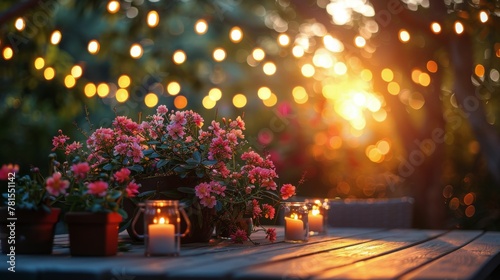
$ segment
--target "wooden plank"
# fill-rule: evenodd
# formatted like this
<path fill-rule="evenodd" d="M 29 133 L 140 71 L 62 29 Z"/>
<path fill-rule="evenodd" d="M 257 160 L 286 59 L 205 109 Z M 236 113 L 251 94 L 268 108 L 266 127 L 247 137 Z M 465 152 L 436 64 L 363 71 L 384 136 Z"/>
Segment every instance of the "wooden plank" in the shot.
<path fill-rule="evenodd" d="M 288 278 L 305 279 L 329 269 L 348 265 L 392 252 L 397 251 L 433 238 L 444 233 L 444 231 L 422 230 L 391 230 L 386 232 L 388 235 L 379 239 L 367 242 L 345 246 L 338 248 L 332 247 L 330 251 L 325 251 L 299 256 L 281 261 L 275 261 L 273 258 L 268 261 L 264 260 L 258 265 L 242 269 L 234 272 L 234 278 L 243 279 L 283 279 Z M 342 241 L 346 242 L 350 239 L 343 239 Z M 339 241 L 331 242 L 333 245 Z"/>
<path fill-rule="evenodd" d="M 482 234 L 482 231 L 453 231 L 446 234 L 408 248 L 392 253 L 344 267 L 327 271 L 312 279 L 393 279 L 398 277 L 423 265 L 441 257 L 461 247 L 470 242 Z M 443 274 L 444 278 L 449 278 L 447 274 Z"/>
<path fill-rule="evenodd" d="M 402 279 L 465 279 L 487 279 L 490 274 L 495 268 L 500 266 L 500 232 L 488 232 L 463 247 L 446 255 L 441 258 L 406 275 Z"/>

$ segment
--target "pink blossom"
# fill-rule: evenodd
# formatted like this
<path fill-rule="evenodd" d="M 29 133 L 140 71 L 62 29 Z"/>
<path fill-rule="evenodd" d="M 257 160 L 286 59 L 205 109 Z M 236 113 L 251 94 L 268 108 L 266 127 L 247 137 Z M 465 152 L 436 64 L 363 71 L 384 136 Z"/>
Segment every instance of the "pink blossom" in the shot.
<path fill-rule="evenodd" d="M 74 142 L 66 146 L 65 153 L 67 155 L 68 155 L 75 152 L 76 151 L 82 148 L 82 144 L 79 142 L 74 141 Z"/>
<path fill-rule="evenodd" d="M 274 219 L 275 213 L 275 208 L 272 206 L 268 204 L 263 204 L 262 206 L 264 217 L 270 219 Z"/>
<path fill-rule="evenodd" d="M 17 173 L 19 170 L 19 165 L 15 164 L 3 164 L 0 170 L 0 180 L 8 180 L 9 178 L 9 173 Z"/>
<path fill-rule="evenodd" d="M 185 125 L 187 122 L 187 118 L 186 120 L 185 114 L 184 112 L 176 111 L 175 113 L 170 116 L 170 119 L 171 123 L 179 124 L 181 126 Z"/>
<path fill-rule="evenodd" d="M 94 195 L 96 195 L 100 197 L 104 197 L 106 195 L 108 187 L 108 183 L 107 183 L 103 181 L 96 181 L 88 184 L 88 189 L 87 193 Z"/>
<path fill-rule="evenodd" d="M 55 172 L 52 177 L 49 177 L 46 181 L 46 189 L 48 193 L 54 196 L 57 196 L 61 194 L 65 194 L 66 193 L 66 189 L 69 187 L 70 183 L 68 180 L 63 180 L 61 179 L 62 175 L 60 172 Z"/>
<path fill-rule="evenodd" d="M 285 184 L 281 187 L 280 192 L 283 200 L 285 200 L 289 198 L 294 195 L 295 195 L 296 187 L 290 184 Z"/>
<path fill-rule="evenodd" d="M 80 162 L 82 163 L 77 163 L 71 166 L 71 169 L 73 173 L 73 175 L 77 180 L 81 180 L 86 178 L 87 174 L 90 170 L 90 167 L 88 163 L 86 162 Z"/>
<path fill-rule="evenodd" d="M 163 115 L 164 115 L 168 113 L 168 108 L 164 105 L 159 105 L 157 108 L 156 112 L 158 113 L 156 114 Z"/>
<path fill-rule="evenodd" d="M 247 232 L 245 230 L 239 229 L 234 232 L 236 233 L 230 235 L 231 240 L 235 243 L 243 244 L 243 242 L 248 240 Z"/>
<path fill-rule="evenodd" d="M 261 216 L 262 212 L 262 210 L 259 205 L 258 201 L 255 199 L 253 199 L 252 202 L 252 210 L 253 218 L 256 219 L 256 218 Z"/>
<path fill-rule="evenodd" d="M 208 208 L 213 208 L 216 204 L 216 200 L 214 196 L 206 196 L 200 199 L 200 204 Z"/>
<path fill-rule="evenodd" d="M 139 185 L 133 181 L 128 184 L 126 189 L 127 195 L 127 197 L 134 197 L 139 193 L 138 188 L 139 190 L 140 185 Z"/>
<path fill-rule="evenodd" d="M 182 139 L 185 134 L 184 129 L 184 128 L 181 124 L 177 123 L 174 123 L 167 126 L 167 131 L 170 136 L 175 140 L 180 138 Z"/>
<path fill-rule="evenodd" d="M 64 148 L 66 141 L 70 139 L 69 137 L 63 134 L 62 135 L 62 130 L 60 130 L 58 131 L 59 135 L 53 137 L 52 143 L 53 147 L 53 151 L 57 149 L 64 149 Z"/>
<path fill-rule="evenodd" d="M 272 242 L 276 241 L 276 229 L 274 228 L 270 228 L 266 230 L 266 238 L 269 239 L 270 242 Z"/>
<path fill-rule="evenodd" d="M 144 156 L 142 149 L 142 147 L 137 143 L 133 143 L 127 153 L 127 156 L 133 158 L 133 161 L 136 163 L 140 162 L 141 160 Z"/>
<path fill-rule="evenodd" d="M 198 198 L 202 199 L 206 197 L 209 197 L 211 192 L 211 185 L 207 183 L 203 182 L 201 183 L 195 187 L 195 193 Z"/>
<path fill-rule="evenodd" d="M 122 183 L 123 183 L 129 180 L 130 179 L 129 176 L 131 172 L 128 168 L 124 167 L 119 170 L 120 171 L 115 172 L 114 177 L 117 182 Z"/>

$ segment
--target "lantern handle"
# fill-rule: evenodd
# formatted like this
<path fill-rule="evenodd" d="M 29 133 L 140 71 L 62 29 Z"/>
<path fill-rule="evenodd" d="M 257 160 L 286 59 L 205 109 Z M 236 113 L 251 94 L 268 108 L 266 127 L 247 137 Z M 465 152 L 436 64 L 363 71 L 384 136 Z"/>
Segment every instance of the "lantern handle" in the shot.
<path fill-rule="evenodd" d="M 179 235 L 182 237 L 185 237 L 190 232 L 191 228 L 191 223 L 187 214 L 184 209 L 184 205 L 182 203 L 179 208 L 179 211 L 183 217 L 185 221 L 187 226 L 185 232 Z"/>
<path fill-rule="evenodd" d="M 133 234 L 138 238 L 140 239 L 144 239 L 144 234 L 138 234 L 135 228 L 136 223 L 140 216 L 145 210 L 144 207 L 145 207 L 145 203 L 142 202 L 137 204 L 138 206 L 138 210 L 135 215 L 132 222 L 132 226 L 131 226 Z"/>

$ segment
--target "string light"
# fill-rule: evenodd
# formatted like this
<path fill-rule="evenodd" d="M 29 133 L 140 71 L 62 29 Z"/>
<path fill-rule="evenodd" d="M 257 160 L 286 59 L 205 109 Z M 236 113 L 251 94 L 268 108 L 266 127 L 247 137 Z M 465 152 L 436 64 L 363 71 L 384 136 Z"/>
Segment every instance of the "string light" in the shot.
<path fill-rule="evenodd" d="M 60 31 L 58 30 L 54 30 L 50 38 L 50 42 L 54 45 L 55 45 L 59 44 L 62 38 L 62 35 Z"/>
<path fill-rule="evenodd" d="M 233 43 L 237 43 L 241 41 L 243 37 L 243 33 L 241 29 L 237 26 L 236 26 L 232 28 L 231 29 L 229 34 L 230 39 Z"/>
<path fill-rule="evenodd" d="M 106 97 L 109 93 L 110 91 L 109 86 L 105 83 L 100 83 L 97 87 L 97 95 L 102 98 Z"/>
<path fill-rule="evenodd" d="M 45 62 L 43 58 L 41 57 L 39 57 L 35 59 L 34 63 L 35 69 L 39 70 L 43 68 L 45 66 Z"/>
<path fill-rule="evenodd" d="M 120 88 L 126 88 L 131 84 L 131 80 L 129 76 L 125 75 L 121 75 L 118 80 L 118 84 Z"/>
<path fill-rule="evenodd" d="M 65 75 L 64 83 L 67 88 L 73 88 L 76 84 L 76 79 L 71 75 L 67 75 L 66 77 Z"/>
<path fill-rule="evenodd" d="M 84 88 L 84 92 L 85 94 L 88 98 L 92 97 L 96 94 L 97 90 L 95 84 L 91 83 L 87 83 Z"/>
<path fill-rule="evenodd" d="M 479 15 L 480 21 L 483 23 L 487 22 L 489 20 L 489 16 L 488 15 L 485 11 L 481 11 Z"/>
<path fill-rule="evenodd" d="M 408 31 L 403 29 L 399 31 L 399 40 L 404 43 L 408 42 L 410 39 L 410 35 Z"/>
<path fill-rule="evenodd" d="M 113 0 L 108 2 L 107 9 L 109 13 L 113 14 L 118 12 L 120 8 L 120 4 L 119 1 Z"/>
<path fill-rule="evenodd" d="M 174 96 L 180 93 L 181 89 L 181 87 L 179 83 L 174 81 L 172 82 L 170 82 L 167 86 L 167 91 L 170 95 Z"/>
<path fill-rule="evenodd" d="M 147 16 L 147 23 L 149 27 L 153 28 L 155 27 L 159 24 L 159 20 L 160 20 L 158 12 L 157 12 L 154 10 L 153 10 L 149 12 Z"/>
<path fill-rule="evenodd" d="M 216 101 L 220 100 L 222 96 L 222 93 L 220 89 L 218 88 L 213 88 L 208 92 L 208 96 L 211 100 Z"/>
<path fill-rule="evenodd" d="M 461 34 L 464 32 L 464 27 L 462 23 L 458 21 L 456 21 L 454 25 L 454 27 L 456 34 L 460 35 Z"/>
<path fill-rule="evenodd" d="M 80 65 L 76 65 L 72 67 L 71 71 L 71 75 L 75 78 L 80 78 L 82 75 L 83 74 L 83 70 L 81 66 Z"/>
<path fill-rule="evenodd" d="M 225 50 L 221 48 L 218 48 L 214 50 L 213 55 L 214 60 L 219 62 L 224 60 L 226 56 L 226 54 Z"/>
<path fill-rule="evenodd" d="M 215 107 L 216 103 L 216 101 L 215 101 L 210 97 L 209 96 L 205 96 L 202 101 L 202 103 L 203 107 L 207 109 L 211 109 Z"/>
<path fill-rule="evenodd" d="M 3 52 L 3 56 L 5 60 L 10 60 L 13 56 L 14 53 L 12 48 L 8 46 L 4 48 Z"/>
<path fill-rule="evenodd" d="M 266 62 L 263 66 L 263 71 L 266 75 L 270 76 L 275 74 L 277 70 L 277 69 L 276 65 L 272 62 Z"/>
<path fill-rule="evenodd" d="M 97 54 L 99 52 L 100 46 L 99 42 L 96 40 L 91 40 L 88 45 L 88 48 L 87 48 L 90 54 Z"/>
<path fill-rule="evenodd" d="M 187 106 L 188 102 L 187 98 L 185 96 L 179 95 L 180 96 L 176 96 L 174 100 L 174 106 L 178 109 L 183 109 Z"/>
<path fill-rule="evenodd" d="M 117 90 L 116 93 L 115 97 L 118 102 L 123 103 L 127 101 L 129 97 L 129 93 L 126 89 L 122 88 L 121 88 Z"/>
<path fill-rule="evenodd" d="M 143 49 L 142 46 L 136 43 L 135 43 L 131 46 L 130 50 L 130 54 L 132 58 L 137 59 L 141 57 L 143 53 Z"/>
<path fill-rule="evenodd" d="M 23 31 L 25 28 L 26 24 L 24 19 L 22 18 L 17 18 L 14 25 L 17 30 L 19 31 Z"/>
<path fill-rule="evenodd" d="M 432 22 L 434 23 L 431 23 L 431 29 L 433 33 L 438 34 L 440 33 L 442 29 L 440 24 L 436 22 Z"/>
<path fill-rule="evenodd" d="M 174 63 L 179 64 L 181 64 L 185 62 L 187 57 L 186 56 L 185 52 L 181 50 L 176 50 L 173 55 L 173 59 Z"/>
<path fill-rule="evenodd" d="M 234 96 L 232 102 L 233 100 L 233 105 L 237 108 L 243 108 L 247 103 L 247 99 L 245 95 L 240 93 L 239 93 Z"/>
<path fill-rule="evenodd" d="M 272 94 L 272 90 L 267 87 L 260 87 L 257 92 L 258 96 L 261 100 L 265 100 L 270 98 Z"/>
<path fill-rule="evenodd" d="M 153 93 L 149 93 L 145 96 L 144 101 L 144 102 L 146 106 L 151 108 L 156 106 L 157 105 L 159 100 L 157 95 Z"/>
<path fill-rule="evenodd" d="M 51 67 L 47 67 L 44 71 L 44 78 L 47 80 L 52 80 L 55 76 L 55 69 Z"/>
<path fill-rule="evenodd" d="M 265 57 L 265 53 L 263 49 L 259 48 L 255 48 L 252 52 L 252 57 L 257 61 L 262 61 Z"/>
<path fill-rule="evenodd" d="M 288 46 L 290 43 L 290 37 L 288 35 L 284 34 L 280 34 L 278 37 L 278 43 L 282 46 Z"/>
<path fill-rule="evenodd" d="M 206 33 L 208 29 L 208 25 L 206 21 L 203 19 L 199 19 L 195 24 L 195 31 L 196 33 L 201 35 Z"/>

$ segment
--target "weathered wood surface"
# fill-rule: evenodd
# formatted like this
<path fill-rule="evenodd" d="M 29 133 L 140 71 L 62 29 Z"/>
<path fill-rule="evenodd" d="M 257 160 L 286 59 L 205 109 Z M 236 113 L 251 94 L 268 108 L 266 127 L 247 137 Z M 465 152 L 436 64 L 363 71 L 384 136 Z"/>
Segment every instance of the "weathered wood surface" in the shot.
<path fill-rule="evenodd" d="M 73 257 L 69 255 L 67 236 L 58 236 L 55 241 L 55 247 L 52 255 L 44 256 L 16 255 L 16 273 L 8 272 L 6 264 L 7 256 L 1 255 L 0 279 L 13 280 L 19 279 L 54 280 L 62 279 L 79 280 L 105 279 L 114 280 L 169 279 L 403 279 L 486 279 L 500 263 L 500 232 L 492 232 L 457 230 L 449 231 L 407 229 L 331 228 L 328 235 L 314 236 L 306 243 L 292 244 L 283 242 L 283 228 L 278 228 L 278 241 L 272 244 L 264 238 L 265 234 L 261 232 L 252 235 L 253 240 L 261 245 L 253 245 L 249 242 L 244 244 L 233 244 L 228 241 L 213 241 L 203 244 L 182 244 L 180 257 L 145 257 L 143 244 L 133 244 L 128 252 L 120 252 L 114 257 Z"/>

